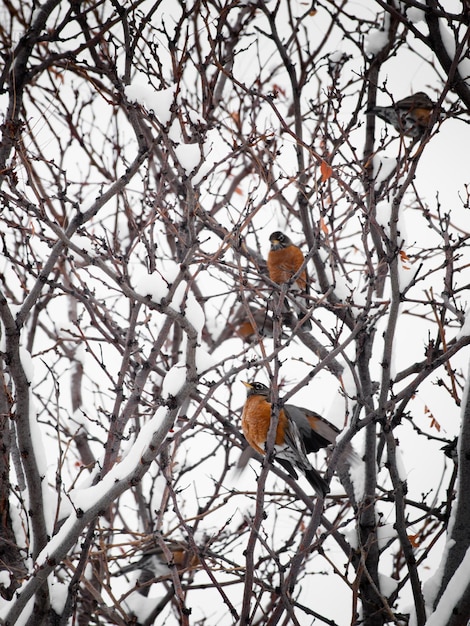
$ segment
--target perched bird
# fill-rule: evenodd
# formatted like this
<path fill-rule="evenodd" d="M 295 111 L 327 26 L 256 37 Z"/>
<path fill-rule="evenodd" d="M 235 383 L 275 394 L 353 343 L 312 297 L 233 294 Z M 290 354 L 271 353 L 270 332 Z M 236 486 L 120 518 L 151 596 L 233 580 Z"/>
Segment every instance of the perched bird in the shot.
<path fill-rule="evenodd" d="M 375 114 L 386 122 L 392 125 L 401 134 L 415 138 L 420 137 L 429 125 L 430 120 L 435 104 L 425 92 L 419 92 L 410 96 L 398 101 L 391 106 L 374 106 L 366 112 Z"/>
<path fill-rule="evenodd" d="M 282 284 L 291 281 L 294 276 L 304 263 L 304 255 L 298 246 L 294 245 L 290 238 L 279 230 L 271 234 L 269 238 L 271 243 L 271 247 L 267 259 L 267 265 L 270 279 L 277 284 Z M 294 288 L 302 293 L 304 306 L 306 302 L 305 297 L 308 293 L 308 279 L 305 267 L 296 278 Z M 303 324 L 304 328 L 311 329 L 311 323 L 308 318 Z M 304 313 L 299 313 L 303 317 Z"/>
<path fill-rule="evenodd" d="M 257 338 L 257 333 L 263 337 L 273 337 L 273 320 L 268 314 L 267 309 L 255 308 L 249 305 L 249 313 L 245 305 L 241 304 L 234 315 L 230 317 L 219 337 L 215 342 L 216 347 L 226 340 L 236 337 L 247 343 L 250 343 Z"/>
<path fill-rule="evenodd" d="M 200 565 L 199 558 L 195 554 L 191 552 L 189 547 L 185 542 L 169 540 L 167 545 L 171 553 L 171 561 L 169 562 L 162 549 L 155 541 L 151 541 L 144 547 L 142 555 L 140 559 L 125 566 L 120 569 L 119 574 L 124 574 L 139 570 L 139 574 L 137 583 L 140 588 L 138 592 L 146 597 L 149 591 L 151 582 L 160 577 L 168 577 L 170 574 L 170 567 L 175 566 L 179 571 L 196 569 Z"/>
<path fill-rule="evenodd" d="M 335 442 L 339 430 L 314 411 L 288 404 L 284 404 L 279 413 L 279 419 L 276 432 L 274 451 L 274 459 L 294 478 L 298 478 L 297 469 L 304 475 L 319 496 L 324 497 L 329 491 L 329 486 L 319 473 L 311 464 L 307 457 L 307 453 L 315 452 Z M 252 448 L 263 455 L 270 425 L 272 408 L 269 388 L 261 382 L 242 382 L 247 388 L 247 396 L 242 415 L 242 427 L 245 438 Z"/>

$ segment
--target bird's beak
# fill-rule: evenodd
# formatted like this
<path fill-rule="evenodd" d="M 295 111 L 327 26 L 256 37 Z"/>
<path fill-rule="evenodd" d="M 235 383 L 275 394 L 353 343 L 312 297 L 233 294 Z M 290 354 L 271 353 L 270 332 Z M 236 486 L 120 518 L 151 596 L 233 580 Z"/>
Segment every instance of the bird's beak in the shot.
<path fill-rule="evenodd" d="M 246 381 L 241 381 L 246 387 L 250 389 L 252 388 L 252 384 Z"/>

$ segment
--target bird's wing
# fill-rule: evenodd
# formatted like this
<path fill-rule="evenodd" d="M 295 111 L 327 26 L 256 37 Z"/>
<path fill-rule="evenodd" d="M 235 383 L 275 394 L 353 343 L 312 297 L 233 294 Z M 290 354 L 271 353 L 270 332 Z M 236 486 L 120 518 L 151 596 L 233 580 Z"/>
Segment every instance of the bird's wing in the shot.
<path fill-rule="evenodd" d="M 298 467 L 302 471 L 309 482 L 319 496 L 324 497 L 329 491 L 329 485 L 315 468 L 311 464 L 307 457 L 307 453 L 304 445 L 301 433 L 294 420 L 288 420 L 288 425 L 285 432 L 285 445 L 282 450 L 276 451 L 276 460 L 284 466 L 291 474 L 295 476 L 295 472 L 289 471 L 289 465 L 292 471 L 293 466 Z"/>
<path fill-rule="evenodd" d="M 289 451 L 289 456 L 293 452 L 295 460 L 297 460 L 299 465 L 305 469 L 309 469 L 311 465 L 308 459 L 306 450 L 301 433 L 295 421 L 288 419 L 287 426 L 285 430 L 285 445 Z"/>
<path fill-rule="evenodd" d="M 288 417 L 295 423 L 300 434 L 307 452 L 316 452 L 321 448 L 325 447 L 335 442 L 337 436 L 340 431 L 332 424 L 315 412 L 304 408 L 293 405 L 287 404 L 284 409 Z"/>

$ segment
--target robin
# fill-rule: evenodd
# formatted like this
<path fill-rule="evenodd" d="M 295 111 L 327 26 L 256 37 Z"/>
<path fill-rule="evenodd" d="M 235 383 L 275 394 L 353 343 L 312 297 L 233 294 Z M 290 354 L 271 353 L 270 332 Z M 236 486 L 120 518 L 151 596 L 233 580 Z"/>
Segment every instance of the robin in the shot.
<path fill-rule="evenodd" d="M 198 567 L 200 564 L 199 558 L 189 550 L 189 546 L 185 542 L 171 540 L 166 543 L 171 553 L 171 561 L 169 562 L 160 546 L 154 541 L 149 542 L 144 546 L 142 557 L 138 560 L 120 569 L 119 574 L 124 574 L 139 570 L 138 584 L 141 588 L 138 592 L 146 596 L 149 591 L 151 582 L 160 577 L 168 577 L 170 574 L 170 567 L 176 567 L 180 572 L 184 570 L 192 570 Z"/>
<path fill-rule="evenodd" d="M 294 244 L 289 237 L 280 231 L 276 231 L 271 234 L 269 238 L 271 245 L 267 260 L 267 265 L 270 279 L 277 284 L 287 283 L 292 280 L 304 263 L 304 256 L 300 248 Z M 308 277 L 305 267 L 296 278 L 294 285 L 296 290 L 301 292 L 305 304 L 305 296 L 308 296 Z M 303 322 L 304 328 L 311 329 L 311 321 L 308 319 Z M 300 312 L 303 318 L 304 313 Z"/>
<path fill-rule="evenodd" d="M 425 92 L 418 92 L 393 104 L 392 106 L 374 106 L 366 112 L 375 114 L 386 122 L 392 125 L 401 134 L 415 138 L 420 137 L 429 126 L 430 120 L 435 104 Z"/>
<path fill-rule="evenodd" d="M 319 496 L 324 497 L 329 491 L 329 486 L 319 473 L 311 464 L 307 457 L 308 453 L 314 452 L 335 442 L 339 430 L 314 411 L 285 403 L 280 410 L 275 440 L 274 453 L 275 460 L 294 478 L 299 478 L 296 469 L 301 471 Z M 270 401 L 270 389 L 261 382 L 242 382 L 247 388 L 247 396 L 242 415 L 242 427 L 245 438 L 252 448 L 261 454 L 265 455 L 265 447 L 272 414 L 272 405 Z"/>
<path fill-rule="evenodd" d="M 273 320 L 267 313 L 266 309 L 255 308 L 249 305 L 250 318 L 245 305 L 240 305 L 235 314 L 231 317 L 218 338 L 215 343 L 219 345 L 223 342 L 236 336 L 245 342 L 250 343 L 256 338 L 258 334 L 263 337 L 273 337 Z"/>

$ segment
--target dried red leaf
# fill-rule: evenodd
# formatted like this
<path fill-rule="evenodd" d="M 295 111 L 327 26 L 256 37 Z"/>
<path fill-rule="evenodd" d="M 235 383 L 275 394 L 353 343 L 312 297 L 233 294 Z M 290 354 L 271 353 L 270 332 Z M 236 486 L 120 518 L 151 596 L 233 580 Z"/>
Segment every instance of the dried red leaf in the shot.
<path fill-rule="evenodd" d="M 321 180 L 322 182 L 326 182 L 331 176 L 333 171 L 331 166 L 323 160 L 322 160 L 320 165 L 321 175 Z"/>

